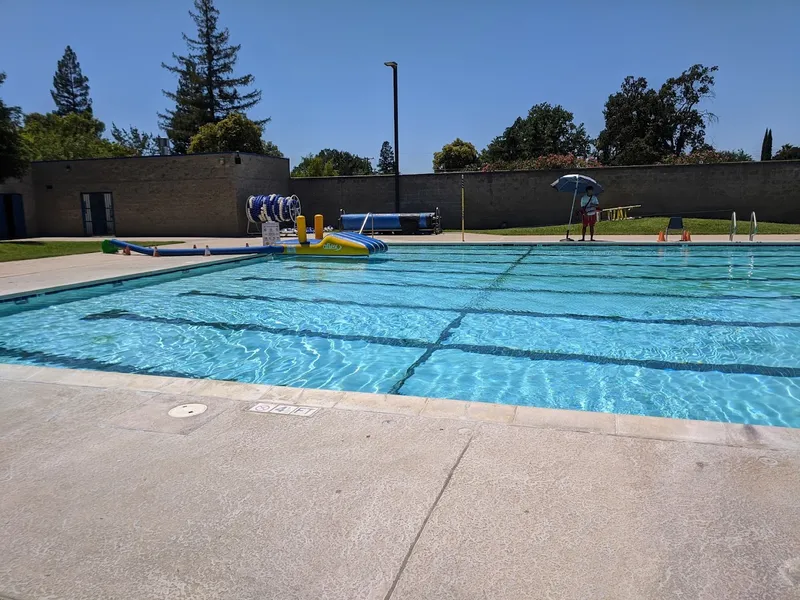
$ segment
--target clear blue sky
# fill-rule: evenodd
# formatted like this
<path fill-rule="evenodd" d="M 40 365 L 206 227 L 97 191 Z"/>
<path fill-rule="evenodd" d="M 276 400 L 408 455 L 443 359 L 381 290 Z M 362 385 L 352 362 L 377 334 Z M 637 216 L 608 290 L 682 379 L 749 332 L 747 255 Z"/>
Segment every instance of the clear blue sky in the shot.
<path fill-rule="evenodd" d="M 708 141 L 720 149 L 743 148 L 758 159 L 764 128 L 772 127 L 775 150 L 785 143 L 800 144 L 800 2 L 793 0 L 690 0 L 611 2 L 564 0 L 560 2 L 446 0 L 265 2 L 256 0 L 217 0 L 221 25 L 230 28 L 232 42 L 241 44 L 238 70 L 252 73 L 263 92 L 263 102 L 249 114 L 254 118 L 272 117 L 264 136 L 274 141 L 295 165 L 302 155 L 330 146 L 377 159 L 381 143 L 393 137 L 391 72 L 382 62 L 392 60 L 399 62 L 401 171 L 430 172 L 432 153 L 457 137 L 473 142 L 479 150 L 533 104 L 544 101 L 565 106 L 595 137 L 603 127 L 602 104 L 627 75 L 644 76 L 654 86 L 695 63 L 719 66 L 715 99 L 706 106 L 720 117 L 709 129 Z M 105 122 L 157 131 L 156 112 L 169 106 L 160 89 L 174 89 L 177 81 L 159 65 L 185 49 L 180 32 L 195 33 L 188 12 L 191 0 L 139 0 L 128 2 L 101 0 L 0 0 L 0 69 L 9 77 L 0 92 L 4 100 L 28 112 L 54 109 L 49 92 L 56 64 L 67 44 L 72 46 L 90 83 L 96 116 Z"/>

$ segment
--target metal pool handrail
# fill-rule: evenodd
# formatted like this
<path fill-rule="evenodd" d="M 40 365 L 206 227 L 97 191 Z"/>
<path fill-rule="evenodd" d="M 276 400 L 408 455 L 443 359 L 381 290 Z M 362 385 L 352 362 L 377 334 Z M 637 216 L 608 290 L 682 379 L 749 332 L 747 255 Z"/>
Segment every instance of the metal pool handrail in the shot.
<path fill-rule="evenodd" d="M 753 241 L 755 236 L 757 232 L 758 226 L 756 218 L 756 215 L 754 211 L 751 211 L 750 222 L 749 241 Z"/>
<path fill-rule="evenodd" d="M 731 216 L 731 220 L 729 232 L 729 241 L 734 241 L 734 237 L 737 231 L 737 227 L 736 212 L 734 211 Z"/>
<path fill-rule="evenodd" d="M 367 221 L 372 214 L 371 212 L 368 212 L 365 216 L 364 220 L 361 227 L 359 231 L 359 234 L 363 234 L 363 231 L 366 225 Z"/>

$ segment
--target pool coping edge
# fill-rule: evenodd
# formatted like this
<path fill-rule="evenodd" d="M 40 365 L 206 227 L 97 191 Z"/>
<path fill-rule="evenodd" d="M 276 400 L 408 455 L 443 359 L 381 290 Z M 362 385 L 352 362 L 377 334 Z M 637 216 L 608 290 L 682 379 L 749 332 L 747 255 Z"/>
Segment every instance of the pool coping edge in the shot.
<path fill-rule="evenodd" d="M 800 428 L 769 426 L 584 411 L 435 398 L 277 386 L 208 379 L 187 379 L 116 372 L 84 370 L 9 364 L 0 364 L 0 380 L 134 391 L 145 391 L 191 397 L 223 398 L 247 403 L 242 410 L 247 410 L 259 402 L 312 406 L 325 409 L 348 410 L 459 420 L 466 422 L 561 430 L 600 435 L 678 442 L 684 442 L 767 450 L 800 450 Z"/>

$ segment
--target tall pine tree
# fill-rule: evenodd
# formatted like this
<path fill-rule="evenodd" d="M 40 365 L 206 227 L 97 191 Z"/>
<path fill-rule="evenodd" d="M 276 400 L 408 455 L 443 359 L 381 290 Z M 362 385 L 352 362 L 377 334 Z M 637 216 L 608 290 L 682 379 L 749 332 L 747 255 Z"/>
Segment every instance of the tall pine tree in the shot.
<path fill-rule="evenodd" d="M 197 38 L 191 38 L 183 33 L 188 51 L 187 56 L 173 55 L 176 65 L 162 63 L 162 67 L 179 76 L 178 88 L 175 93 L 164 91 L 165 95 L 176 103 L 175 109 L 160 115 L 161 125 L 171 140 L 174 152 L 185 152 L 191 139 L 203 124 L 218 122 L 233 112 L 243 113 L 257 104 L 261 98 L 261 90 L 241 91 L 254 83 L 254 77 L 250 74 L 234 77 L 234 69 L 241 46 L 229 44 L 229 31 L 218 27 L 219 11 L 215 8 L 213 0 L 194 0 L 195 12 L 189 11 L 197 27 Z"/>
<path fill-rule="evenodd" d="M 175 102 L 175 109 L 159 113 L 161 129 L 165 131 L 171 142 L 173 152 L 177 154 L 187 154 L 191 139 L 203 125 L 213 121 L 209 120 L 205 110 L 203 85 L 194 60 L 187 58 L 178 58 L 182 69 L 179 76 L 178 86 L 176 92 L 162 92 L 169 98 Z"/>
<path fill-rule="evenodd" d="M 381 147 L 377 168 L 378 172 L 381 174 L 394 174 L 394 153 L 392 147 L 388 141 L 384 141 Z"/>
<path fill-rule="evenodd" d="M 765 132 L 764 138 L 762 142 L 761 161 L 772 160 L 772 134 L 771 129 L 768 128 Z"/>
<path fill-rule="evenodd" d="M 56 113 L 61 116 L 75 113 L 92 115 L 92 104 L 89 93 L 88 77 L 83 75 L 76 54 L 68 44 L 62 57 L 57 64 L 57 69 L 53 78 L 53 89 L 51 95 L 57 107 Z"/>

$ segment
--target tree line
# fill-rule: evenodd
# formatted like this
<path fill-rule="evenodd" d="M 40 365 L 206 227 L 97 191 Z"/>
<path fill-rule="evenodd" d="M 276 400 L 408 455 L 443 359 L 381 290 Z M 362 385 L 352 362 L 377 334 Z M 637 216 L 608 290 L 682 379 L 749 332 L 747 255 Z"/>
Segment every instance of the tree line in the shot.
<path fill-rule="evenodd" d="M 174 54 L 172 63 L 161 66 L 177 76 L 176 90 L 161 90 L 174 105 L 158 114 L 159 126 L 165 133 L 174 154 L 233 151 L 249 152 L 278 157 L 284 156 L 275 143 L 263 139 L 264 127 L 271 119 L 251 120 L 245 114 L 261 101 L 261 91 L 253 88 L 254 78 L 251 74 L 237 75 L 235 69 L 240 45 L 231 44 L 229 30 L 219 25 L 219 13 L 212 0 L 194 0 L 194 8 L 189 13 L 196 27 L 195 37 L 183 35 L 186 46 L 185 54 Z M 19 107 L 7 106 L 0 99 L 0 182 L 10 177 L 22 177 L 30 161 L 156 155 L 161 153 L 157 136 L 133 126 L 125 128 L 112 123 L 110 131 L 106 136 L 106 125 L 94 116 L 88 76 L 83 73 L 75 51 L 68 45 L 56 66 L 51 94 L 55 107 L 50 113 L 23 113 Z M 385 174 L 394 172 L 394 156 L 389 142 L 383 142 L 376 172 L 369 159 L 339 150 L 325 149 L 314 155 L 307 156 L 292 170 L 295 176 Z M 0 86 L 5 80 L 5 74 L 0 72 Z"/>
<path fill-rule="evenodd" d="M 717 121 L 716 115 L 701 108 L 702 101 L 713 96 L 714 76 L 719 67 L 696 64 L 679 75 L 664 82 L 657 90 L 651 87 L 645 78 L 626 77 L 619 91 L 609 96 L 603 111 L 605 126 L 596 139 L 590 139 L 583 123 L 576 124 L 573 114 L 560 105 L 554 106 L 546 102 L 534 105 L 525 117 L 519 117 L 479 153 L 474 145 L 459 138 L 446 145 L 432 157 L 434 171 L 482 170 L 487 171 L 579 167 L 667 164 L 696 164 L 749 161 L 754 159 L 741 149 L 732 151 L 715 149 L 705 141 L 707 124 Z M 787 144 L 772 155 L 772 131 L 768 129 L 763 139 L 761 160 L 777 160 L 800 159 L 800 147 Z"/>
<path fill-rule="evenodd" d="M 479 153 L 473 144 L 458 138 L 433 155 L 434 171 L 532 169 L 610 165 L 679 164 L 752 160 L 744 151 L 719 151 L 705 142 L 705 127 L 717 117 L 699 106 L 713 93 L 715 66 L 694 65 L 677 77 L 668 79 L 656 90 L 643 78 L 626 77 L 619 91 L 609 97 L 604 107 L 605 126 L 596 139 L 590 138 L 583 124 L 576 124 L 572 112 L 545 102 L 534 105 L 525 117 L 519 117 Z M 235 68 L 241 46 L 231 44 L 229 30 L 219 25 L 219 13 L 212 0 L 193 0 L 194 10 L 188 11 L 197 29 L 194 37 L 183 34 L 187 52 L 173 55 L 173 61 L 161 66 L 177 76 L 176 90 L 161 90 L 173 105 L 158 115 L 160 128 L 165 132 L 173 154 L 237 151 L 283 157 L 276 144 L 263 139 L 264 129 L 271 119 L 251 120 L 246 113 L 260 102 L 262 95 L 251 74 L 237 74 Z M 0 181 L 24 174 L 30 161 L 155 155 L 161 153 L 157 136 L 132 126 L 122 128 L 111 122 L 110 137 L 105 137 L 106 125 L 94 116 L 88 76 L 83 74 L 75 51 L 68 45 L 56 67 L 51 94 L 56 109 L 48 113 L 24 113 L 19 107 L 7 106 L 0 99 Z M 372 159 L 329 147 L 304 157 L 292 170 L 293 177 L 387 174 L 394 173 L 394 152 L 388 141 L 384 141 L 374 169 Z M 787 145 L 772 155 L 772 131 L 766 130 L 762 146 L 761 160 L 800 158 L 800 147 Z M 6 76 L 0 71 L 0 87 Z"/>

